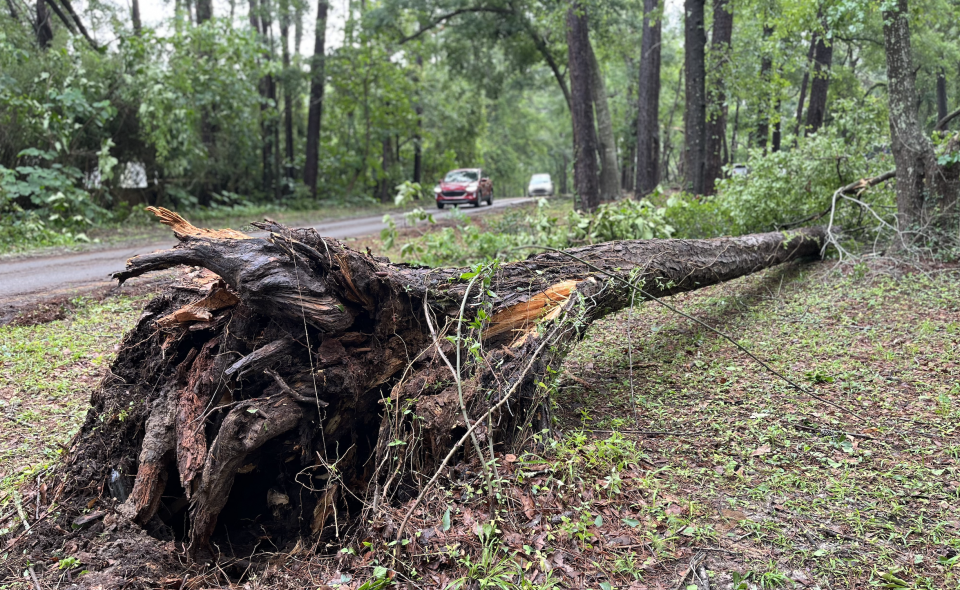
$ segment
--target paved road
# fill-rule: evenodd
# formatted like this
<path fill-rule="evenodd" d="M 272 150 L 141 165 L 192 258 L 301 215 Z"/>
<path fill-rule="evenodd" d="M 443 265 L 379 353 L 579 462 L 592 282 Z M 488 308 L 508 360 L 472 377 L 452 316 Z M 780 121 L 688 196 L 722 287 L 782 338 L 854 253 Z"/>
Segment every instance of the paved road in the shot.
<path fill-rule="evenodd" d="M 32 257 L 0 263 L 0 301 L 20 299 L 27 295 L 40 294 L 47 296 L 70 292 L 75 289 L 110 284 L 110 274 L 123 269 L 127 259 L 134 256 L 172 247 L 176 241 L 172 238 L 167 241 L 54 256 Z M 385 227 L 382 215 L 319 223 L 311 226 L 324 236 L 341 239 L 367 236 L 379 233 Z M 526 198 L 495 200 L 492 207 L 464 208 L 463 212 L 471 216 L 502 209 L 534 200 Z M 450 210 L 433 212 L 435 219 L 441 219 L 450 215 Z M 394 219 L 400 224 L 403 216 L 395 214 Z M 266 235 L 262 232 L 254 235 Z"/>

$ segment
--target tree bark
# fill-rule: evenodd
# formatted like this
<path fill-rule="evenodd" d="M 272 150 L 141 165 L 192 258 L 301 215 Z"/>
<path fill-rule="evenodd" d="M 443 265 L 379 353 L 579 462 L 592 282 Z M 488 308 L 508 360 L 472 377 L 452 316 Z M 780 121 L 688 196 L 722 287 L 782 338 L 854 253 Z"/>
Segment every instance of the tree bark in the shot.
<path fill-rule="evenodd" d="M 768 145 L 770 132 L 770 101 L 767 92 L 770 86 L 770 77 L 772 69 L 772 58 L 765 52 L 763 57 L 761 58 L 760 81 L 762 88 L 758 115 L 759 119 L 757 127 L 757 145 L 766 153 Z M 763 29 L 763 37 L 765 41 L 772 33 L 772 28 L 765 25 Z"/>
<path fill-rule="evenodd" d="M 597 158 L 598 141 L 594 124 L 594 116 L 591 95 L 592 78 L 589 55 L 589 45 L 587 15 L 584 8 L 575 1 L 570 4 L 566 16 L 568 51 L 568 62 L 571 84 L 571 111 L 573 127 L 575 151 L 574 160 L 574 184 L 580 200 L 581 207 L 587 211 L 593 211 L 600 205 L 600 191 Z"/>
<path fill-rule="evenodd" d="M 51 44 L 53 37 L 53 32 L 50 15 L 47 4 L 47 0 L 37 0 L 36 7 L 36 34 L 37 42 L 41 49 L 47 49 Z"/>
<path fill-rule="evenodd" d="M 644 0 L 644 13 L 638 81 L 637 148 L 636 165 L 637 169 L 635 191 L 638 198 L 650 194 L 660 182 L 660 138 L 659 113 L 661 54 L 661 20 L 659 12 L 659 0 Z"/>
<path fill-rule="evenodd" d="M 822 35 L 818 35 L 814 58 L 812 80 L 810 90 L 810 97 L 805 129 L 805 135 L 816 133 L 824 124 L 829 86 L 830 70 L 832 62 L 833 44 Z"/>
<path fill-rule="evenodd" d="M 722 177 L 723 157 L 722 151 L 726 134 L 726 98 L 722 70 L 729 58 L 733 26 L 733 8 L 728 0 L 714 0 L 713 29 L 711 44 L 711 68 L 717 76 L 712 78 L 713 84 L 710 94 L 710 107 L 707 118 L 706 139 L 705 194 L 715 194 L 715 182 Z"/>
<path fill-rule="evenodd" d="M 131 17 L 132 25 L 134 32 L 135 36 L 140 36 L 142 32 L 142 27 L 139 3 L 139 0 L 132 0 L 131 9 Z"/>
<path fill-rule="evenodd" d="M 196 4 L 195 8 L 196 12 L 196 21 L 199 26 L 213 18 L 212 0 L 196 0 Z"/>
<path fill-rule="evenodd" d="M 908 18 L 909 12 L 907 0 L 895 0 L 889 9 L 883 12 L 884 42 L 888 82 L 889 118 L 891 134 L 891 145 L 897 172 L 896 190 L 899 227 L 904 230 L 920 222 L 924 204 L 925 183 L 928 169 L 935 164 L 932 145 L 921 129 L 916 111 L 917 99 L 914 70 L 912 64 L 910 35 Z"/>
<path fill-rule="evenodd" d="M 282 77 L 284 110 L 283 117 L 285 146 L 284 163 L 285 176 L 291 184 L 295 177 L 294 164 L 294 143 L 293 104 L 294 84 L 292 78 L 294 74 L 290 66 L 291 61 L 289 45 L 290 6 L 288 0 L 281 0 L 280 7 L 280 28 L 283 72 Z"/>
<path fill-rule="evenodd" d="M 795 143 L 800 134 L 804 106 L 809 82 L 810 72 L 818 41 L 818 35 L 814 31 L 807 57 L 807 68 L 804 72 L 802 80 L 798 102 L 796 121 L 794 131 Z"/>
<path fill-rule="evenodd" d="M 306 143 L 306 157 L 304 171 L 304 181 L 315 199 L 317 195 L 317 189 L 319 158 L 319 150 L 325 80 L 325 35 L 328 7 L 328 0 L 318 0 L 315 30 L 315 42 L 314 53 L 311 63 L 311 74 L 310 97 Z"/>
<path fill-rule="evenodd" d="M 252 527 L 255 539 L 266 532 L 278 546 L 322 531 L 340 491 L 367 498 L 368 505 L 405 499 L 433 471 L 459 435 L 501 400 L 506 403 L 493 417 L 494 431 L 480 430 L 479 437 L 510 446 L 525 426 L 550 427 L 541 410 L 550 406 L 538 384 L 547 380 L 592 322 L 649 295 L 632 293 L 628 283 L 641 284 L 650 296 L 662 297 L 725 281 L 777 264 L 819 254 L 825 233 L 819 228 L 708 240 L 654 240 L 622 241 L 541 254 L 500 266 L 480 289 L 465 273 L 470 269 L 410 267 L 354 251 L 311 230 L 291 230 L 271 222 L 256 225 L 270 232 L 270 238 L 251 238 L 233 230 L 201 230 L 166 210 L 153 210 L 179 237 L 178 248 L 132 258 L 118 280 L 180 265 L 200 266 L 215 274 L 194 273 L 150 303 L 135 330 L 128 335 L 81 434 L 79 452 L 97 455 L 70 461 L 78 469 L 100 469 L 74 482 L 101 481 L 116 464 L 130 465 L 132 489 L 120 512 L 143 526 L 159 514 L 174 522 L 189 520 L 190 554 L 195 557 L 209 548 L 217 525 L 236 543 Z M 468 361 L 458 365 L 459 388 L 443 358 L 456 358 L 458 345 Z M 115 406 L 130 412 L 127 420 L 100 421 Z M 467 327 L 481 308 L 488 315 L 478 329 Z M 470 341 L 482 343 L 480 358 L 465 354 Z M 434 329 L 470 340 L 434 339 Z M 282 506 L 266 505 L 271 494 L 284 495 Z M 301 476 L 318 483 L 305 490 Z"/>
<path fill-rule="evenodd" d="M 601 200 L 608 201 L 616 200 L 620 195 L 621 187 L 615 135 L 603 75 L 588 36 L 587 51 L 592 79 L 591 90 L 591 96 L 597 120 L 598 156 L 601 163 L 600 182 L 600 194 Z"/>
<path fill-rule="evenodd" d="M 706 122 L 705 67 L 705 55 L 706 39 L 704 17 L 705 0 L 685 0 L 684 37 L 684 65 L 686 74 L 685 91 L 685 124 L 684 169 L 685 187 L 695 194 L 703 194 L 705 190 Z"/>
<path fill-rule="evenodd" d="M 948 114 L 947 93 L 947 89 L 945 71 L 943 67 L 940 67 L 937 75 L 936 86 L 937 118 L 938 122 L 946 118 Z"/>

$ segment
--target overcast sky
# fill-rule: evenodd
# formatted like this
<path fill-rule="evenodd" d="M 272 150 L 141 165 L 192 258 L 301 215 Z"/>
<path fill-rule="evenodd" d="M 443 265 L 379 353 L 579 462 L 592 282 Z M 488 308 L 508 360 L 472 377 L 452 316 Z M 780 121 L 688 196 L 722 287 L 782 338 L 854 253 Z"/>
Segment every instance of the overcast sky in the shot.
<path fill-rule="evenodd" d="M 343 30 L 346 19 L 349 0 L 328 0 L 330 6 L 326 31 L 326 47 L 328 52 L 341 46 L 343 42 L 344 34 Z M 162 24 L 174 15 L 174 0 L 140 0 L 141 19 L 144 25 L 165 32 Z M 316 1 L 311 1 L 304 19 L 304 28 L 300 53 L 306 56 L 312 55 L 314 43 L 313 39 L 316 14 Z M 682 0 L 666 0 L 666 22 L 678 22 L 682 16 Z M 243 0 L 234 0 L 235 7 L 234 20 L 240 25 L 248 23 L 248 3 Z M 225 17 L 230 15 L 230 0 L 213 0 L 214 16 Z M 121 14 L 130 15 L 130 0 L 99 0 L 104 4 L 111 4 L 117 7 Z M 110 33 L 105 29 L 93 32 L 100 42 L 113 40 L 107 38 Z M 78 0 L 75 4 L 82 13 L 89 0 Z M 293 45 L 291 28 L 291 50 Z"/>

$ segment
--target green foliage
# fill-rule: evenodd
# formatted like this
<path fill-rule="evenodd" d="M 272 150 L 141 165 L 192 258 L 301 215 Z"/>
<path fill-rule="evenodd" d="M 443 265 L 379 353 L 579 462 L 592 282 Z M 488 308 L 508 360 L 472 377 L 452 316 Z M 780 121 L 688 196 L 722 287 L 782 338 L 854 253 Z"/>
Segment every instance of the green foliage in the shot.
<path fill-rule="evenodd" d="M 868 99 L 861 103 L 853 100 L 840 100 L 834 106 L 834 122 L 816 134 L 800 140 L 796 149 L 765 154 L 760 148 L 749 149 L 749 176 L 733 176 L 718 183 L 717 207 L 732 223 L 732 234 L 774 230 L 782 225 L 816 215 L 829 208 L 833 193 L 839 188 L 859 179 L 878 175 L 893 167 L 892 159 L 886 152 L 888 142 L 885 106 L 878 99 Z M 893 191 L 879 187 L 870 191 L 868 197 L 876 209 L 893 204 Z M 837 220 L 841 223 L 860 211 L 847 208 L 845 219 Z"/>
<path fill-rule="evenodd" d="M 511 210 L 499 219 L 491 220 L 488 228 L 481 228 L 456 209 L 450 217 L 455 224 L 410 240 L 401 247 L 401 255 L 404 259 L 429 266 L 464 265 L 496 259 L 517 259 L 530 253 L 524 246 L 543 246 L 557 248 L 598 243 L 612 240 L 666 238 L 672 236 L 673 228 L 665 222 L 665 210 L 654 206 L 648 201 L 625 200 L 604 204 L 593 214 L 570 210 L 562 224 L 546 199 L 540 199 L 534 211 Z M 388 215 L 383 220 L 388 226 L 381 234 L 386 249 L 392 248 L 397 235 L 396 225 Z"/>

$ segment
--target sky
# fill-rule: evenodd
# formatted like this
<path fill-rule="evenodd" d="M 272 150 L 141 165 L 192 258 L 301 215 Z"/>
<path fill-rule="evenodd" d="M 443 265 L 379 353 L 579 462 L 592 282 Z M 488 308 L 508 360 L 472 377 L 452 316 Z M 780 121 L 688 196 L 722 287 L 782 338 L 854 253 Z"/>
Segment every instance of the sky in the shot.
<path fill-rule="evenodd" d="M 343 29 L 347 14 L 348 0 L 328 0 L 330 6 L 326 32 L 326 47 L 328 52 L 341 46 L 343 42 Z M 174 15 L 174 0 L 140 0 L 141 21 L 143 25 L 164 32 L 162 24 Z M 304 22 L 303 38 L 300 53 L 305 56 L 312 55 L 314 44 L 313 40 L 316 15 L 316 2 L 311 0 Z M 248 3 L 243 0 L 234 0 L 235 7 L 234 18 L 238 24 L 247 24 Z M 213 8 L 215 17 L 224 17 L 230 14 L 230 0 L 213 0 Z M 100 0 L 104 4 L 114 5 L 121 14 L 130 14 L 130 0 Z M 94 32 L 99 41 L 108 41 L 106 30 Z M 88 2 L 76 2 L 77 10 L 82 13 Z M 293 33 L 291 29 L 291 49 L 293 46 Z"/>

